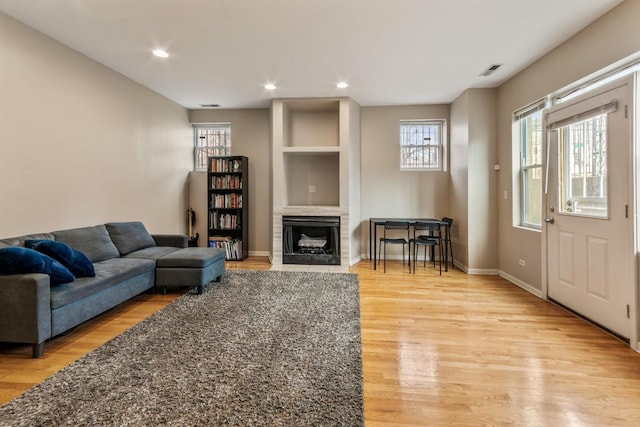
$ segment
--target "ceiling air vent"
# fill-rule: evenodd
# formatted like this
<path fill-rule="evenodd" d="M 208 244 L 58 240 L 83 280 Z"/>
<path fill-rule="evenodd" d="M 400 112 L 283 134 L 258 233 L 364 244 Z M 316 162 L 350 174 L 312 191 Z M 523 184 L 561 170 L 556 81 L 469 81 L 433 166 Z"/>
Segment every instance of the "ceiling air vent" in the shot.
<path fill-rule="evenodd" d="M 484 77 L 488 76 L 494 72 L 503 65 L 501 64 L 493 64 L 491 65 L 481 73 L 478 75 Z"/>
<path fill-rule="evenodd" d="M 200 103 L 201 107 L 206 108 L 216 108 L 221 106 L 218 104 L 201 104 Z"/>

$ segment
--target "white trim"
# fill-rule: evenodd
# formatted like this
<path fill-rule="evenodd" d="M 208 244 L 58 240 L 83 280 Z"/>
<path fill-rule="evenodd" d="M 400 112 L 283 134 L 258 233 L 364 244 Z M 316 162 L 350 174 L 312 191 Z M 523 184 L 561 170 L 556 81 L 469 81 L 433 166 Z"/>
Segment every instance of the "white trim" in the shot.
<path fill-rule="evenodd" d="M 201 123 L 192 123 L 192 127 L 195 128 L 222 128 L 231 127 L 231 122 L 203 122 Z"/>
<path fill-rule="evenodd" d="M 514 277 L 503 271 L 499 270 L 498 275 L 503 278 L 515 285 L 530 293 L 539 298 L 545 300 L 545 297 L 540 289 L 538 289 Z"/>
<path fill-rule="evenodd" d="M 517 110 L 512 113 L 512 121 L 516 122 L 546 108 L 547 108 L 547 98 L 542 98 L 527 105 Z"/>
<path fill-rule="evenodd" d="M 633 265 L 633 270 L 634 285 L 631 291 L 630 314 L 631 327 L 630 338 L 630 344 L 633 349 L 640 353 L 640 271 L 639 267 L 640 257 L 639 251 L 640 241 L 640 226 L 638 216 L 640 201 L 638 195 L 638 191 L 640 191 L 640 159 L 638 159 L 638 151 L 636 147 L 640 137 L 640 120 L 638 120 L 638 111 L 640 111 L 638 104 L 640 100 L 640 73 L 637 72 L 632 75 L 633 96 L 629 109 L 631 124 L 631 142 L 630 152 L 631 164 L 630 179 L 631 181 L 629 198 L 631 211 L 629 214 L 632 219 L 633 239 L 633 249 L 636 255 Z"/>
<path fill-rule="evenodd" d="M 466 273 L 470 275 L 492 275 L 497 276 L 499 271 L 500 270 L 494 269 L 467 269 Z"/>
<path fill-rule="evenodd" d="M 497 269 L 479 269 L 469 268 L 466 266 L 459 263 L 458 261 L 454 260 L 454 265 L 460 270 L 469 275 L 498 275 L 499 270 Z"/>
<path fill-rule="evenodd" d="M 354 259 L 351 259 L 350 262 L 349 266 L 352 266 L 358 263 L 359 262 L 364 260 L 364 256 L 362 255 L 359 256 Z"/>
<path fill-rule="evenodd" d="M 270 258 L 270 254 L 271 255 L 269 251 L 249 251 L 248 254 L 249 256 L 264 257 Z"/>

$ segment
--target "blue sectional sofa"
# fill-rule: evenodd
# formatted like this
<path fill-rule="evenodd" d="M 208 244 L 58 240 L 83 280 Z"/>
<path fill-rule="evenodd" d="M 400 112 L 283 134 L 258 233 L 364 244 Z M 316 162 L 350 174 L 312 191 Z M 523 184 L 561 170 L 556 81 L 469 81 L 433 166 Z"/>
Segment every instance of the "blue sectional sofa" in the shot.
<path fill-rule="evenodd" d="M 157 283 L 156 269 L 158 261 L 167 258 L 162 266 L 160 276 L 163 288 L 169 285 L 182 286 L 197 286 L 200 293 L 205 284 L 212 280 L 219 280 L 224 271 L 224 251 L 211 248 L 187 248 L 187 235 L 150 235 L 141 222 L 119 222 L 23 236 L 0 240 L 0 271 L 2 267 L 3 256 L 16 253 L 34 255 L 34 249 L 21 249 L 28 245 L 39 249 L 44 240 L 59 242 L 48 246 L 57 246 L 70 250 L 88 264 L 96 275 L 85 277 L 72 276 L 71 281 L 62 283 L 56 272 L 16 272 L 17 264 L 13 259 L 3 264 L 12 274 L 0 274 L 0 342 L 27 343 L 33 345 L 33 358 L 43 356 L 45 340 L 60 334 L 140 293 L 154 288 Z M 172 269 L 172 265 L 183 268 L 185 264 L 184 254 L 194 253 L 195 262 L 185 263 L 192 268 L 185 272 L 176 274 Z M 49 267 L 53 264 L 60 267 L 57 262 L 42 254 Z M 43 271 L 31 268 L 27 266 L 27 271 Z M 168 276 L 174 281 L 168 283 Z"/>

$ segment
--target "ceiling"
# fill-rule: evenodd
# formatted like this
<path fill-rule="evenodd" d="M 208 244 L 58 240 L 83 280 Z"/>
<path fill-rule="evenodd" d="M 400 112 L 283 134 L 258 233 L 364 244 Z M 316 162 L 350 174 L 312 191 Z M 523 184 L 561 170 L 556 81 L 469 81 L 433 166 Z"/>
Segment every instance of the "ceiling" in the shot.
<path fill-rule="evenodd" d="M 201 108 L 201 104 L 219 104 L 220 108 L 247 108 L 268 107 L 271 98 L 350 96 L 363 106 L 449 103 L 466 89 L 497 86 L 557 46 L 618 4 L 621 0 L 240 0 L 0 0 L 0 11 L 188 108 Z M 478 76 L 491 64 L 504 64 L 488 77 Z M 151 52 L 157 48 L 165 49 L 170 55 L 167 59 L 156 58 Z M 348 81 L 347 89 L 335 88 L 338 81 Z M 263 88 L 267 82 L 278 87 L 271 92 Z"/>

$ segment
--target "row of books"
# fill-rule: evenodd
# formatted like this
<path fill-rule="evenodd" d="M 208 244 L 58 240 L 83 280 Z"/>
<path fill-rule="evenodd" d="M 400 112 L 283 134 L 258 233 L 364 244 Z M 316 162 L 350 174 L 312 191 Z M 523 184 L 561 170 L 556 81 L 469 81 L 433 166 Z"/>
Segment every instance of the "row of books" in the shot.
<path fill-rule="evenodd" d="M 234 214 L 221 214 L 215 210 L 214 212 L 210 212 L 210 220 L 211 228 L 218 229 L 238 229 L 240 225 L 241 216 Z"/>
<path fill-rule="evenodd" d="M 230 194 L 211 194 L 210 208 L 228 208 L 237 209 L 242 208 L 242 194 L 232 193 Z"/>
<path fill-rule="evenodd" d="M 215 176 L 211 177 L 211 188 L 216 189 L 242 189 L 242 180 L 240 176 L 234 175 L 226 175 L 224 176 Z"/>
<path fill-rule="evenodd" d="M 238 159 L 234 160 L 226 159 L 221 159 L 211 158 L 211 169 L 210 167 L 211 172 L 242 172 L 242 160 Z"/>
<path fill-rule="evenodd" d="M 236 239 L 225 236 L 213 236 L 209 238 L 209 247 L 224 249 L 226 252 L 226 259 L 239 259 L 243 257 L 242 246 L 242 239 Z"/>

